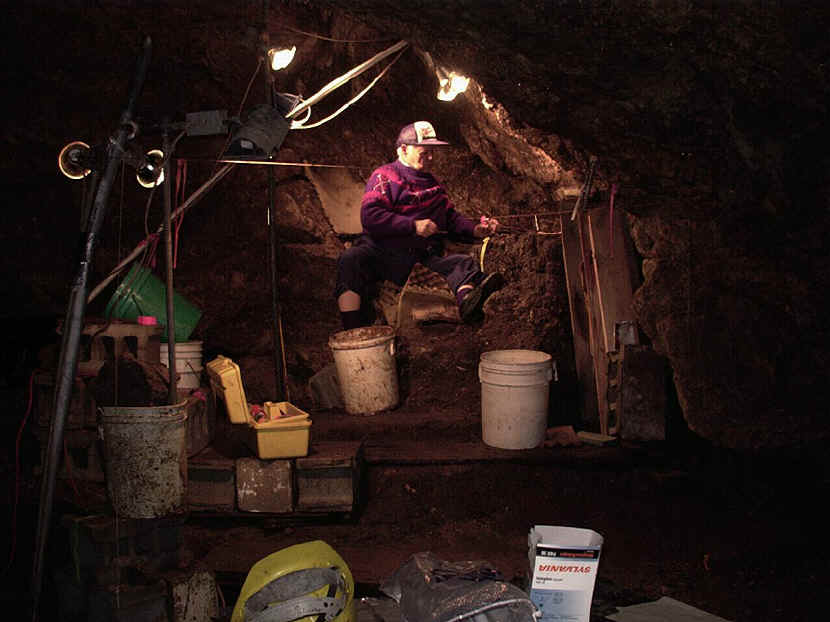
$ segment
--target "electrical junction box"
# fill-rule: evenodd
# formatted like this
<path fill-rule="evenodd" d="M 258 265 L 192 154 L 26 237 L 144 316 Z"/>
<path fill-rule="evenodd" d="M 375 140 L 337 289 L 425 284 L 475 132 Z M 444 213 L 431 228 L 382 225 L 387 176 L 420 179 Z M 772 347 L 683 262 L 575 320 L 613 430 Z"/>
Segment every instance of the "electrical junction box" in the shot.
<path fill-rule="evenodd" d="M 225 134 L 228 130 L 227 121 L 227 110 L 212 110 L 190 113 L 186 114 L 185 126 L 186 134 L 190 136 Z"/>

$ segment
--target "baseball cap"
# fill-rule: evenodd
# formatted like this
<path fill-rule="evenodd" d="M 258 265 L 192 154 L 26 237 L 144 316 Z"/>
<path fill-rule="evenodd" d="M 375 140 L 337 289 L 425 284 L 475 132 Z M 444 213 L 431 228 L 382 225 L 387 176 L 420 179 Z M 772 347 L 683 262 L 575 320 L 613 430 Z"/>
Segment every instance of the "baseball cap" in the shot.
<path fill-rule="evenodd" d="M 405 126 L 400 131 L 395 146 L 408 145 L 449 145 L 449 143 L 444 141 L 438 140 L 435 130 L 431 123 L 424 121 L 417 121 L 413 123 Z"/>

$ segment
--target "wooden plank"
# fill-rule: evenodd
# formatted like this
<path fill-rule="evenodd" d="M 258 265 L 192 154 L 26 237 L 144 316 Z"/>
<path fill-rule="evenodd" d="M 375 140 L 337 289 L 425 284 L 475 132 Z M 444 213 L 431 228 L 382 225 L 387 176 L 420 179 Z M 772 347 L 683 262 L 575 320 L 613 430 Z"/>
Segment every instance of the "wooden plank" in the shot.
<path fill-rule="evenodd" d="M 609 209 L 593 209 L 587 213 L 588 231 L 595 270 L 604 352 L 616 351 L 615 338 L 616 325 L 624 321 L 634 321 L 634 314 L 632 308 L 633 295 L 636 285 L 632 272 L 626 241 L 626 233 L 621 215 L 617 212 L 612 223 L 609 223 Z"/>
<path fill-rule="evenodd" d="M 600 433 L 609 434 L 608 375 L 609 353 L 616 351 L 616 326 L 620 323 L 633 321 L 632 299 L 635 286 L 622 218 L 618 213 L 611 223 L 608 209 L 598 208 L 586 212 L 586 224 L 594 277 L 594 292 L 592 309 L 594 316 L 596 331 L 592 349 L 597 387 Z M 617 412 L 618 418 L 623 416 L 622 412 Z"/>
<path fill-rule="evenodd" d="M 578 431 L 577 436 L 581 441 L 591 445 L 600 446 L 605 446 L 617 443 L 619 439 L 613 436 L 604 434 L 600 434 L 584 431 Z"/>
<path fill-rule="evenodd" d="M 585 211 L 579 213 L 577 220 L 581 253 L 581 264 L 585 294 L 588 323 L 588 346 L 592 362 L 596 404 L 600 433 L 608 434 L 608 415 L 609 407 L 607 397 L 608 383 L 606 358 L 601 321 L 601 302 L 600 293 L 597 286 L 597 275 L 596 264 L 591 244 L 588 217 Z"/>
<path fill-rule="evenodd" d="M 563 219 L 562 224 L 562 242 L 563 258 L 569 302 L 576 372 L 580 390 L 580 405 L 583 423 L 594 426 L 598 421 L 598 415 L 593 363 L 589 340 L 589 318 L 581 274 L 582 254 L 577 223 Z"/>

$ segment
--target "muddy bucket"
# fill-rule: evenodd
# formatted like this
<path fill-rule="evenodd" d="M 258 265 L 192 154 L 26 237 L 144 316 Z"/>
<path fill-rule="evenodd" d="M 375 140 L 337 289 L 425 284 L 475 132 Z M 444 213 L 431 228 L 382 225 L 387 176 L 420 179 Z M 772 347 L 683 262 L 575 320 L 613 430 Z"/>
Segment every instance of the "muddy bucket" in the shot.
<path fill-rule="evenodd" d="M 549 354 L 538 351 L 517 349 L 485 352 L 481 356 L 479 367 L 482 395 L 482 428 L 483 442 L 491 446 L 506 449 L 525 449 L 537 447 L 543 443 L 546 433 L 549 398 L 549 384 L 552 378 L 552 359 Z"/>
<path fill-rule="evenodd" d="M 144 407 L 101 407 L 100 431 L 103 439 L 105 471 L 109 496 L 117 515 L 130 518 L 155 518 L 186 511 L 187 465 L 186 422 L 187 415 L 186 401 L 175 405 Z"/>
<path fill-rule="evenodd" d="M 330 337 L 329 346 L 332 350 L 338 379 L 346 411 L 351 414 L 374 414 L 380 411 L 393 408 L 398 404 L 399 392 L 394 345 L 395 332 L 391 326 L 369 326 L 338 332 Z"/>

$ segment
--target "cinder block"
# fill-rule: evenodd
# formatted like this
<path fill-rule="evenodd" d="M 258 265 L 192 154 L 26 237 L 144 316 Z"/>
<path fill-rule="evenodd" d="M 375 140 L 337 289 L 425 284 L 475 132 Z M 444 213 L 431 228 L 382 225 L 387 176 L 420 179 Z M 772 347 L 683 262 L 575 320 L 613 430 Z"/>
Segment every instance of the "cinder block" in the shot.
<path fill-rule="evenodd" d="M 362 468 L 362 446 L 361 442 L 319 441 L 314 443 L 309 456 L 296 459 L 297 510 L 313 512 L 352 512 L 358 505 Z"/>
<path fill-rule="evenodd" d="M 94 590 L 89 597 L 89 614 L 87 620 L 91 622 L 168 622 L 168 597 L 166 585 L 162 580 L 145 585 L 131 585 L 125 584 L 111 585 Z"/>
<path fill-rule="evenodd" d="M 210 447 L 188 460 L 188 503 L 191 510 L 202 511 L 233 512 L 235 508 L 236 493 L 235 470 L 234 460 L 226 458 L 215 452 Z"/>
<path fill-rule="evenodd" d="M 278 513 L 290 513 L 293 509 L 293 498 L 292 465 L 290 460 L 263 460 L 248 457 L 238 459 L 236 463 L 236 478 L 237 502 L 239 511 Z"/>
<path fill-rule="evenodd" d="M 211 620 L 217 617 L 219 613 L 217 598 L 217 587 L 214 574 L 206 570 L 196 570 L 194 571 L 177 571 L 165 573 L 163 577 L 168 586 L 172 615 L 172 622 L 202 622 Z"/>
<path fill-rule="evenodd" d="M 99 583 L 110 583 L 117 578 L 117 568 L 127 566 L 139 566 L 148 570 L 165 570 L 176 566 L 179 561 L 179 554 L 182 537 L 181 530 L 185 519 L 182 515 L 152 519 L 131 519 L 100 515 L 84 516 L 65 515 L 60 522 L 69 531 L 68 540 L 72 545 L 71 554 L 77 570 L 89 571 L 97 577 Z"/>

